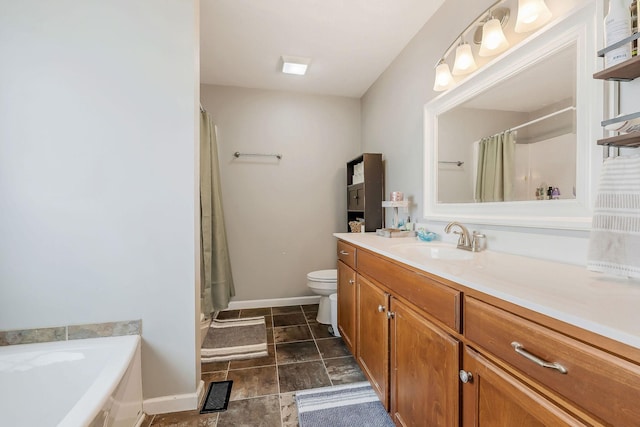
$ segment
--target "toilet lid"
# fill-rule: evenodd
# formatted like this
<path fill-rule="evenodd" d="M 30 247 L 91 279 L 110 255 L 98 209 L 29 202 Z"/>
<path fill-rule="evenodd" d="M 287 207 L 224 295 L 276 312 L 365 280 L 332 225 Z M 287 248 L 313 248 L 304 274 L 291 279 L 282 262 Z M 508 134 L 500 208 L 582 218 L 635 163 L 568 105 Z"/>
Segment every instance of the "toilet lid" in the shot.
<path fill-rule="evenodd" d="M 314 271 L 307 274 L 307 279 L 310 280 L 320 282 L 333 282 L 337 281 L 337 269 L 329 269 L 325 270 Z"/>

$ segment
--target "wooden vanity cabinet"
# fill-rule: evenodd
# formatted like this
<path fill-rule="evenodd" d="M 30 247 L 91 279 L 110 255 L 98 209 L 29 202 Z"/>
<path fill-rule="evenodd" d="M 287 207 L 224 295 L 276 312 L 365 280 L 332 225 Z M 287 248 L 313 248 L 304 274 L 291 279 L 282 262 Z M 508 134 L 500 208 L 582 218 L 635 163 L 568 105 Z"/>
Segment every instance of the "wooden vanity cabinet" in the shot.
<path fill-rule="evenodd" d="M 450 427 L 458 426 L 459 410 L 459 384 L 458 379 L 460 342 L 429 321 L 402 301 L 392 297 L 390 304 L 391 313 L 390 334 L 391 364 L 391 408 L 390 415 L 397 426 L 437 426 Z"/>
<path fill-rule="evenodd" d="M 355 270 L 356 262 L 356 248 L 343 242 L 339 242 L 337 254 L 338 258 L 337 267 L 337 288 L 338 298 L 337 313 L 338 331 L 346 345 L 352 354 L 356 355 L 356 294 L 356 274 Z"/>
<path fill-rule="evenodd" d="M 389 322 L 388 316 L 389 300 L 389 294 L 373 283 L 360 275 L 357 275 L 357 304 L 356 359 L 387 411 L 389 411 Z"/>
<path fill-rule="evenodd" d="M 440 295 L 441 289 L 434 283 L 430 283 L 423 278 L 412 278 L 409 271 L 382 259 L 374 260 L 370 253 L 359 250 L 357 281 L 357 361 L 397 426 L 457 426 L 459 421 L 459 382 L 458 378 L 460 342 L 444 329 L 428 319 L 420 307 L 434 303 L 424 298 Z M 443 314 L 443 319 L 455 325 L 459 323 L 454 318 L 458 312 L 445 296 L 444 305 L 450 307 L 451 313 Z M 403 298 L 404 286 L 399 285 L 400 281 L 414 284 L 411 303 Z M 438 289 L 426 289 L 433 286 Z"/>
<path fill-rule="evenodd" d="M 508 426 L 528 427 L 567 426 L 587 426 L 559 407 L 543 397 L 502 369 L 489 361 L 473 349 L 466 346 L 463 358 L 463 368 L 461 372 L 463 412 L 462 417 L 462 427 L 485 427 Z"/>
<path fill-rule="evenodd" d="M 397 426 L 462 426 L 466 427 L 539 426 L 640 426 L 640 353 L 633 348 L 503 300 L 421 271 L 354 245 L 344 253 L 357 253 L 351 272 L 356 278 L 355 317 L 356 359 Z"/>

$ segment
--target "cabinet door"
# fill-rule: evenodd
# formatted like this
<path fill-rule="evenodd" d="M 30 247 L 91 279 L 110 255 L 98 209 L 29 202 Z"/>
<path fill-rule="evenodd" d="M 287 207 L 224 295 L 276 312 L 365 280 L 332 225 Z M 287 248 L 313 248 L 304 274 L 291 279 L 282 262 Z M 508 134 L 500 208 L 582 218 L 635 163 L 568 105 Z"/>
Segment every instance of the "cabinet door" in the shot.
<path fill-rule="evenodd" d="M 356 340 L 357 360 L 363 371 L 370 381 L 373 387 L 387 411 L 389 410 L 388 387 L 389 374 L 388 370 L 389 364 L 389 355 L 388 351 L 389 345 L 389 321 L 387 317 L 388 301 L 388 294 L 371 282 L 357 274 L 357 302 L 358 310 Z"/>
<path fill-rule="evenodd" d="M 364 211 L 364 184 L 357 184 L 349 187 L 348 190 L 348 210 L 353 211 Z"/>
<path fill-rule="evenodd" d="M 356 317 L 356 272 L 339 260 L 338 265 L 338 283 L 337 287 L 338 297 L 338 326 L 339 332 L 350 351 L 355 355 Z"/>
<path fill-rule="evenodd" d="M 572 426 L 583 426 L 586 425 L 565 411 L 532 390 L 505 371 L 490 362 L 475 351 L 466 346 L 463 361 L 463 372 L 471 375 L 467 382 L 462 385 L 463 413 L 463 427 L 473 427 L 517 426 L 521 427 Z"/>
<path fill-rule="evenodd" d="M 459 418 L 459 353 L 460 343 L 441 329 L 425 319 L 406 305 L 391 297 L 390 309 L 392 314 L 391 327 L 391 415 L 397 426 L 458 426 Z"/>

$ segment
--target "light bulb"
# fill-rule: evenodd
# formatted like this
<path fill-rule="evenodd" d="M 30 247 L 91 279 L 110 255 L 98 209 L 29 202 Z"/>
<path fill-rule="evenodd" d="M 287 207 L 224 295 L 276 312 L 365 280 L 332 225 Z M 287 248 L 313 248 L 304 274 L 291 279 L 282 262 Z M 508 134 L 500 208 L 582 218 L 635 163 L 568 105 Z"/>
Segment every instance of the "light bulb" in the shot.
<path fill-rule="evenodd" d="M 474 59 L 470 46 L 467 42 L 459 45 L 456 49 L 456 54 L 454 66 L 452 73 L 454 75 L 462 75 L 470 73 L 477 69 L 477 66 Z"/>
<path fill-rule="evenodd" d="M 552 16 L 550 11 L 543 0 L 518 0 L 518 13 L 515 28 L 516 32 L 520 33 L 532 31 L 540 27 L 550 20 Z"/>
<path fill-rule="evenodd" d="M 502 30 L 501 22 L 497 19 L 493 18 L 486 22 L 483 27 L 483 32 L 481 46 L 479 52 L 479 56 L 489 56 L 496 55 L 506 50 L 510 46 Z"/>
<path fill-rule="evenodd" d="M 435 91 L 444 91 L 454 86 L 454 80 L 449 68 L 448 64 L 443 61 L 436 67 L 436 72 L 435 81 L 433 89 Z"/>

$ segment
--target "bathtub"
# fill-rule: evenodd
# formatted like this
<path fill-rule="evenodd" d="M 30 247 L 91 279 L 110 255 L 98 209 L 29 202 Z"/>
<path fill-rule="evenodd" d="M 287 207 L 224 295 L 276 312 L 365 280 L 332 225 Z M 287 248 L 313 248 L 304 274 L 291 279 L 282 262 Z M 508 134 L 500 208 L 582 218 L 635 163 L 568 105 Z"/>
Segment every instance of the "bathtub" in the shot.
<path fill-rule="evenodd" d="M 58 426 L 62 427 L 105 426 L 131 427 L 142 421 L 142 399 L 140 353 L 140 337 L 135 335 L 74 340 L 0 347 L 0 426 Z"/>

